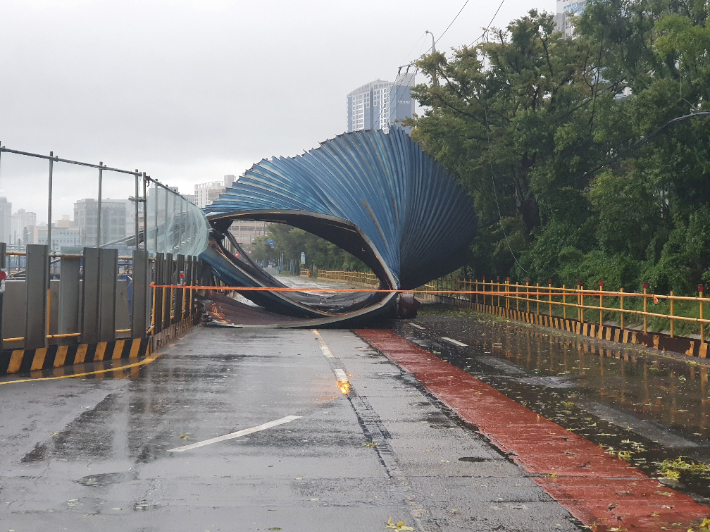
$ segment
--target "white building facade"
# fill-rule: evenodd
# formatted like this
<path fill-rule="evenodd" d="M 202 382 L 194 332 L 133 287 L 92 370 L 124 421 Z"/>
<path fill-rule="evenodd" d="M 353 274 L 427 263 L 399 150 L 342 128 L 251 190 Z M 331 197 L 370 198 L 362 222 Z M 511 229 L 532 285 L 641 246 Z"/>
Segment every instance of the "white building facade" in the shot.
<path fill-rule="evenodd" d="M 411 97 L 410 90 L 414 83 L 414 74 L 409 74 L 399 77 L 395 82 L 384 81 L 379 79 L 359 87 L 347 95 L 347 132 L 375 129 L 387 131 L 398 121 L 411 117 L 414 113 L 415 103 Z"/>
<path fill-rule="evenodd" d="M 25 245 L 32 242 L 34 232 L 34 228 L 37 224 L 37 218 L 36 213 L 27 211 L 24 209 L 19 209 L 16 213 L 12 215 L 11 224 L 11 234 L 9 244 L 14 245 Z"/>
<path fill-rule="evenodd" d="M 218 198 L 220 193 L 222 193 L 233 184 L 236 179 L 234 175 L 225 175 L 222 181 L 217 181 L 198 184 L 194 185 L 194 199 L 193 203 L 200 208 L 204 208 Z"/>
<path fill-rule="evenodd" d="M 555 21 L 557 30 L 563 32 L 566 37 L 573 37 L 575 33 L 574 26 L 572 22 L 572 17 L 579 15 L 583 12 L 586 6 L 586 0 L 556 0 L 556 8 Z"/>

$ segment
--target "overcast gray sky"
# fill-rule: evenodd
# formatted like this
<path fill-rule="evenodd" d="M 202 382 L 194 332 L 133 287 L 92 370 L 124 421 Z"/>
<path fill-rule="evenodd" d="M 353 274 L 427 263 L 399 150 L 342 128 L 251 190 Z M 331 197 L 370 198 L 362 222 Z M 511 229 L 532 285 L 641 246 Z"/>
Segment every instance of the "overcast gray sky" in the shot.
<path fill-rule="evenodd" d="M 52 150 L 59 156 L 143 171 L 190 194 L 194 183 L 220 179 L 225 174 L 239 174 L 264 157 L 296 155 L 346 130 L 346 93 L 376 78 L 394 80 L 398 66 L 414 59 L 431 45 L 425 29 L 440 37 L 466 0 L 180 0 L 2 0 L 0 7 L 0 141 L 9 148 L 46 153 Z M 0 193 L 13 202 L 13 211 L 20 207 L 36 211 L 40 220 L 46 220 L 46 161 L 20 162 L 16 156 L 4 155 L 0 172 Z M 436 47 L 446 51 L 478 38 L 501 2 L 471 0 Z M 96 196 L 95 173 L 65 167 L 58 169 L 55 219 L 70 213 L 74 199 Z M 500 27 L 532 8 L 555 11 L 555 0 L 505 0 L 493 24 Z M 107 195 L 116 197 L 117 177 L 109 178 Z"/>

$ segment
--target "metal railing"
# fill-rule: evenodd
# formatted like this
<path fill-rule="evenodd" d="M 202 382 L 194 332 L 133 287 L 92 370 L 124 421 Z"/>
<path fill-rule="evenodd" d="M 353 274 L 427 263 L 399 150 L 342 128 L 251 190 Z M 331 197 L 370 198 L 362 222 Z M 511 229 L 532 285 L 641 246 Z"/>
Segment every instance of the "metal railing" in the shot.
<path fill-rule="evenodd" d="M 47 155 L 10 149 L 0 144 L 0 162 L 5 163 L 8 155 L 47 160 L 46 228 L 36 226 L 30 243 L 26 229 L 22 239 L 9 246 L 7 226 L 0 235 L 0 266 L 8 283 L 24 281 L 23 286 L 16 285 L 6 293 L 0 289 L 0 327 L 5 325 L 6 335 L 0 330 L 3 347 L 33 349 L 46 347 L 51 343 L 76 341 L 87 343 L 114 341 L 117 335 L 140 338 L 159 333 L 179 321 L 195 314 L 193 291 L 150 288 L 151 283 L 166 285 L 195 284 L 197 277 L 198 258 L 208 245 L 209 225 L 202 211 L 174 190 L 138 170 L 128 170 L 56 157 L 52 151 Z M 53 221 L 56 186 L 55 173 L 59 164 L 79 166 L 96 170 L 96 180 L 73 180 L 64 195 L 78 191 L 83 196 L 76 199 L 74 220 L 60 226 Z M 104 197 L 107 173 L 116 173 L 121 179 L 112 183 L 126 205 L 131 205 L 133 224 L 128 224 L 128 210 L 123 206 L 123 222 L 118 211 L 111 212 Z M 131 299 L 118 305 L 116 293 L 120 275 L 130 281 Z M 25 181 L 26 174 L 14 172 L 3 166 L 0 175 L 4 181 L 11 179 L 29 189 L 37 185 Z M 63 246 L 59 229 L 76 234 L 78 239 Z M 80 221 L 79 207 L 80 203 L 87 209 Z M 5 208 L 9 210 L 11 203 L 4 198 Z M 84 196 L 96 193 L 95 199 Z"/>
<path fill-rule="evenodd" d="M 53 236 L 53 229 L 58 228 L 52 219 L 53 215 L 55 180 L 55 164 L 59 163 L 96 169 L 96 221 L 91 226 L 91 236 L 87 232 L 81 236 L 81 246 L 109 248 L 121 248 L 146 249 L 153 258 L 159 252 L 197 256 L 207 247 L 209 225 L 202 211 L 175 190 L 138 170 L 128 170 L 105 166 L 102 161 L 97 164 L 61 158 L 51 152 L 47 155 L 11 149 L 0 145 L 0 164 L 5 153 L 48 161 L 47 176 L 47 217 L 46 238 L 42 238 L 52 252 L 56 251 L 57 243 Z M 133 203 L 133 232 L 111 242 L 106 237 L 111 219 L 103 209 L 106 201 L 103 197 L 105 174 L 110 172 L 125 176 L 133 176 L 132 180 L 123 184 L 126 199 Z M 83 181 L 78 189 L 84 191 L 91 189 Z M 5 171 L 0 176 L 6 180 Z"/>
<path fill-rule="evenodd" d="M 40 347 L 59 342 L 91 343 L 113 341 L 119 338 L 143 338 L 157 334 L 171 325 L 194 317 L 197 311 L 195 296 L 199 285 L 199 264 L 198 258 L 158 254 L 157 258 L 146 259 L 146 251 L 140 251 L 129 257 L 118 257 L 115 250 L 86 249 L 84 254 L 50 255 L 63 275 L 53 281 L 48 290 L 32 290 L 32 285 L 40 284 L 44 276 L 43 268 L 47 261 L 47 246 L 31 246 L 28 252 L 9 252 L 8 255 L 27 257 L 25 278 L 7 281 L 3 294 L 24 295 L 24 305 L 17 301 L 3 300 L 5 309 L 12 308 L 13 314 L 2 319 L 4 326 L 12 331 L 25 330 L 25 335 L 3 337 L 1 347 L 10 349 Z M 186 285 L 189 289 L 157 289 L 154 284 Z M 123 280 L 125 284 L 119 294 L 117 288 Z M 124 272 L 117 271 L 119 263 L 123 263 Z"/>
<path fill-rule="evenodd" d="M 334 271 L 322 270 L 318 270 L 318 278 L 355 284 L 363 284 L 371 286 L 378 286 L 380 282 L 376 275 L 371 272 L 347 271 L 338 270 Z"/>
<path fill-rule="evenodd" d="M 513 283 L 508 279 L 502 281 L 470 280 L 450 277 L 436 280 L 422 287 L 433 294 L 467 300 L 469 304 L 484 305 L 553 316 L 601 325 L 613 321 L 622 329 L 632 326 L 647 333 L 652 329 L 658 332 L 667 325 L 671 339 L 677 335 L 679 326 L 684 334 L 693 334 L 695 330 L 703 344 L 706 337 L 706 326 L 710 321 L 706 316 L 705 307 L 710 301 L 704 297 L 704 286 L 698 286 L 698 296 L 675 296 L 672 291 L 669 295 L 648 293 L 648 285 L 644 283 L 643 292 L 625 292 L 623 288 L 616 291 L 604 291 L 604 282 L 600 282 L 597 290 L 585 289 L 579 282 L 575 288 L 553 287 L 551 281 L 544 285 L 531 285 L 529 281 L 524 284 Z"/>

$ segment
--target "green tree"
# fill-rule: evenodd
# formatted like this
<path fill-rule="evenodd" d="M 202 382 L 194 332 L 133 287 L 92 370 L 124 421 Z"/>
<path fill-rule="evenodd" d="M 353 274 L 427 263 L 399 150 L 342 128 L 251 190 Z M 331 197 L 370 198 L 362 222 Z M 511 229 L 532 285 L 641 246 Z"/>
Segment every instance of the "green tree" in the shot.
<path fill-rule="evenodd" d="M 264 262 L 271 261 L 278 261 L 283 254 L 285 266 L 291 261 L 300 266 L 300 259 L 302 251 L 306 256 L 306 264 L 309 269 L 314 265 L 319 269 L 332 270 L 370 271 L 360 260 L 333 244 L 301 229 L 295 228 L 285 224 L 273 223 L 267 227 L 267 236 L 257 238 L 253 245 L 251 257 L 255 260 Z M 270 239 L 274 241 L 273 248 L 266 242 Z"/>
<path fill-rule="evenodd" d="M 710 32 L 707 3 L 696 0 L 590 0 L 583 14 L 576 20 L 577 36 L 572 40 L 555 31 L 552 16 L 534 10 L 500 30 L 491 31 L 484 43 L 454 49 L 450 57 L 438 52 L 421 58 L 417 66 L 435 82 L 416 86 L 412 93 L 426 109 L 424 115 L 408 120 L 414 140 L 456 174 L 473 199 L 479 215 L 479 234 L 471 252 L 475 275 L 529 277 L 536 283 L 549 279 L 570 284 L 579 279 L 589 286 L 603 279 L 615 287 L 637 288 L 644 280 L 660 291 L 692 292 L 697 282 L 710 282 L 710 121 L 705 113 L 710 96 Z"/>

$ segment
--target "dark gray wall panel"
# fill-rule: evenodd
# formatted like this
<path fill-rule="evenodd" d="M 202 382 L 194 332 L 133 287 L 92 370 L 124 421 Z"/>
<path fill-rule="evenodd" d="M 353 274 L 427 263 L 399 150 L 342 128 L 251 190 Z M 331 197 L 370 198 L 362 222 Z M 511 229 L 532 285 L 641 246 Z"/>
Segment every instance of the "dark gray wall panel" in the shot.
<path fill-rule="evenodd" d="M 100 290 L 99 307 L 99 341 L 104 342 L 114 341 L 116 337 L 116 288 L 118 269 L 118 251 L 115 249 L 101 249 L 100 253 L 99 292 Z"/>
<path fill-rule="evenodd" d="M 99 273 L 100 269 L 99 252 L 98 248 L 84 248 L 83 271 L 83 292 L 82 297 L 83 301 L 82 330 L 81 342 L 93 344 L 98 342 L 99 334 L 99 302 L 100 298 L 99 287 Z"/>
<path fill-rule="evenodd" d="M 44 245 L 27 245 L 26 291 L 27 297 L 25 339 L 25 349 L 42 348 L 46 346 L 47 322 L 48 263 L 48 247 Z"/>
<path fill-rule="evenodd" d="M 141 338 L 145 337 L 147 328 L 147 317 L 146 315 L 148 286 L 147 263 L 147 251 L 133 251 L 133 277 L 132 300 L 132 338 Z"/>

